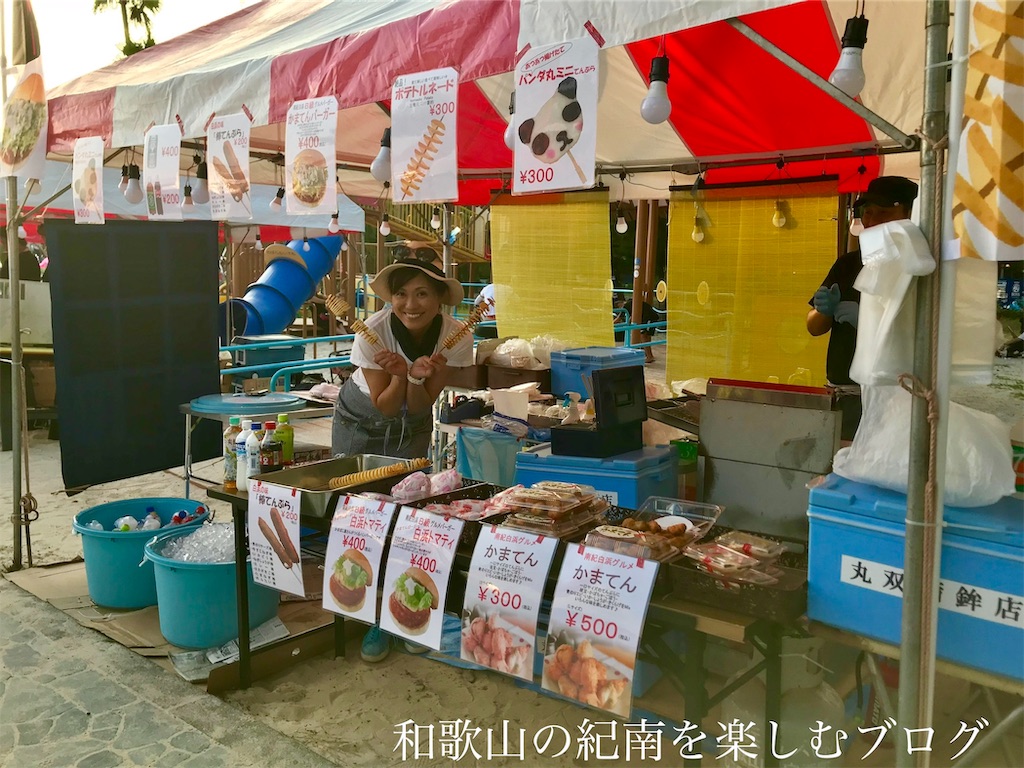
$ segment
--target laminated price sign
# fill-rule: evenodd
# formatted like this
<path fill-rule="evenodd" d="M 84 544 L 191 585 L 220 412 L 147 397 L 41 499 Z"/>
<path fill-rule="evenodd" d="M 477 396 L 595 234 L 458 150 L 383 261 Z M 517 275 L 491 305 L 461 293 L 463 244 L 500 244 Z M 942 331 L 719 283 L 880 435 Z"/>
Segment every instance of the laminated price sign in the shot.
<path fill-rule="evenodd" d="M 73 180 L 72 184 L 75 220 L 76 224 L 104 224 L 104 207 L 102 177 L 104 144 L 101 136 L 80 138 L 75 142 L 73 160 Z"/>
<path fill-rule="evenodd" d="M 525 680 L 532 680 L 538 616 L 545 583 L 558 539 L 492 526 L 480 533 L 471 562 L 465 596 L 461 644 L 462 658 Z"/>
<path fill-rule="evenodd" d="M 352 496 L 340 501 L 332 521 L 325 561 L 323 592 L 323 609 L 372 624 L 377 623 L 377 606 L 376 595 L 385 543 L 396 508 L 394 504 Z"/>
<path fill-rule="evenodd" d="M 658 566 L 656 562 L 574 544 L 567 549 L 553 598 L 541 687 L 585 704 L 627 717 L 631 709 L 632 686 L 638 646 Z"/>
<path fill-rule="evenodd" d="M 529 48 L 517 64 L 515 72 L 515 127 L 513 195 L 593 187 L 595 166 L 598 88 L 598 45 L 591 36 L 540 48 Z"/>
<path fill-rule="evenodd" d="M 300 596 L 305 595 L 299 546 L 299 512 L 302 492 L 290 487 L 257 481 L 249 492 L 248 523 L 250 558 L 255 582 L 283 592 Z"/>
<path fill-rule="evenodd" d="M 438 515 L 404 506 L 400 511 L 391 542 L 383 587 L 383 600 L 380 623 L 382 629 L 439 651 L 442 635 L 443 609 L 456 547 L 462 531 L 463 521 Z"/>
<path fill-rule="evenodd" d="M 155 220 L 182 220 L 181 204 L 182 200 L 179 177 L 180 170 L 179 162 L 181 139 L 181 130 L 178 123 L 155 126 L 146 132 L 144 140 L 144 156 L 143 181 L 146 207 L 149 218 Z"/>
<path fill-rule="evenodd" d="M 216 117 L 210 122 L 207 132 L 208 160 L 208 182 L 212 219 L 220 221 L 246 219 L 252 219 L 249 173 L 250 120 L 244 113 Z"/>
<path fill-rule="evenodd" d="M 392 89 L 392 189 L 394 203 L 410 203 L 452 201 L 458 198 L 456 140 L 458 72 L 451 67 L 397 77 Z"/>
<path fill-rule="evenodd" d="M 334 95 L 293 103 L 287 112 L 285 150 L 285 183 L 287 212 L 294 215 L 333 214 L 337 209 L 335 145 L 337 116 L 337 102 Z"/>

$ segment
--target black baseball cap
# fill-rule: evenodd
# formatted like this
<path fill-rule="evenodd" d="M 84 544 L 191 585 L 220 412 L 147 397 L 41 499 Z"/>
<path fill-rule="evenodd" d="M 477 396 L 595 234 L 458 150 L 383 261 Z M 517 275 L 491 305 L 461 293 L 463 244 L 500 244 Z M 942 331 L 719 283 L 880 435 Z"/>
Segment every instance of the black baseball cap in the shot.
<path fill-rule="evenodd" d="M 883 207 L 890 207 L 900 204 L 911 207 L 918 194 L 918 184 L 906 178 L 898 176 L 883 176 L 876 178 L 870 182 L 866 191 L 859 196 L 854 205 L 855 212 L 859 211 L 864 205 L 873 204 Z"/>

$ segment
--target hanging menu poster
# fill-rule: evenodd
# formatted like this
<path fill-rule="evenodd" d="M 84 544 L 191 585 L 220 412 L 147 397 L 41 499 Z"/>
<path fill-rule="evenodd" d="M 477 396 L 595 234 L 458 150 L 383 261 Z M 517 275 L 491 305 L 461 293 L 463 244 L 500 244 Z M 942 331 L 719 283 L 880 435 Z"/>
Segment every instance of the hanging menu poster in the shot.
<path fill-rule="evenodd" d="M 545 583 L 558 540 L 521 531 L 492 526 L 480 532 L 467 578 L 462 625 L 461 646 L 462 658 L 504 673 L 526 680 L 532 680 L 537 624 Z"/>
<path fill-rule="evenodd" d="M 17 83 L 10 92 L 2 112 L 2 140 L 0 144 L 0 177 L 16 176 L 22 179 L 42 179 L 44 173 L 48 135 L 48 119 L 47 102 L 43 78 L 42 59 L 38 55 L 25 64 L 8 68 L 4 75 L 17 76 Z"/>
<path fill-rule="evenodd" d="M 256 480 L 249 492 L 248 519 L 249 547 L 254 581 L 280 591 L 300 596 L 305 595 L 301 561 L 299 553 L 299 514 L 301 498 L 301 490 Z"/>
<path fill-rule="evenodd" d="M 456 548 L 464 521 L 403 506 L 400 511 L 391 542 L 383 587 L 383 602 L 379 626 L 387 631 L 436 650 L 440 650 L 445 599 Z"/>
<path fill-rule="evenodd" d="M 658 566 L 657 562 L 578 545 L 567 548 L 554 594 L 543 668 L 542 687 L 584 704 L 625 716 L 631 711 L 632 687 L 637 650 Z"/>
<path fill-rule="evenodd" d="M 392 195 L 394 203 L 410 203 L 452 201 L 458 198 L 457 167 L 457 141 L 458 71 L 449 67 L 430 71 L 400 76 L 395 80 L 392 90 Z"/>
<path fill-rule="evenodd" d="M 549 46 L 529 49 L 515 68 L 515 112 L 513 117 L 515 127 L 513 195 L 593 187 L 595 172 L 598 84 L 598 45 L 591 36 Z"/>
<path fill-rule="evenodd" d="M 102 178 L 104 143 L 101 136 L 79 138 L 74 145 L 72 183 L 75 219 L 75 224 L 101 224 L 105 222 Z"/>
<path fill-rule="evenodd" d="M 212 219 L 220 221 L 246 219 L 252 219 L 249 173 L 250 120 L 244 113 L 217 116 L 210 122 L 207 132 L 208 160 L 208 183 Z"/>
<path fill-rule="evenodd" d="M 337 102 L 334 95 L 293 103 L 287 112 L 285 150 L 285 183 L 287 212 L 294 215 L 333 214 L 337 209 L 335 150 L 337 115 Z"/>
<path fill-rule="evenodd" d="M 353 496 L 340 500 L 332 520 L 325 560 L 323 592 L 323 609 L 372 624 L 377 622 L 377 606 L 376 595 L 385 544 L 396 506 L 390 503 Z"/>
<path fill-rule="evenodd" d="M 182 220 L 179 159 L 181 140 L 181 130 L 178 123 L 164 125 L 154 126 L 146 132 L 144 139 L 144 154 L 143 181 L 146 208 L 149 218 L 155 220 Z"/>

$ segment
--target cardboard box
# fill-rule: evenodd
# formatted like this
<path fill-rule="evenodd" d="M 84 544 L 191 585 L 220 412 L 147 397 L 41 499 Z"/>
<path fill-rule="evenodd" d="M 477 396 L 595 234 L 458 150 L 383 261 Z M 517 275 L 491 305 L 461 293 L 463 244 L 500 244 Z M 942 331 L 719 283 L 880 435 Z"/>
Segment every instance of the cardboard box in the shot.
<path fill-rule="evenodd" d="M 448 377 L 447 386 L 472 390 L 477 390 L 486 388 L 488 384 L 488 375 L 486 366 L 476 364 L 460 368 L 457 367 L 450 369 Z"/>
<path fill-rule="evenodd" d="M 29 406 L 49 408 L 55 406 L 56 392 L 55 369 L 53 361 L 48 360 L 26 360 L 26 400 Z"/>
<path fill-rule="evenodd" d="M 487 387 L 494 389 L 504 389 L 528 382 L 539 382 L 541 392 L 547 393 L 551 392 L 551 369 L 535 369 L 516 368 L 492 365 L 487 365 Z"/>

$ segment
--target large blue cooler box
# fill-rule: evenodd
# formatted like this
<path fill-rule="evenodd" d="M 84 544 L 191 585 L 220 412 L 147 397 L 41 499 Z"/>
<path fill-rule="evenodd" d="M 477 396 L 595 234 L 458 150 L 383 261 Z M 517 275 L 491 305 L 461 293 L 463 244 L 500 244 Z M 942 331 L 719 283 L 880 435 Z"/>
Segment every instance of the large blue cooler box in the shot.
<path fill-rule="evenodd" d="M 588 389 L 583 380 L 585 374 L 588 378 L 595 369 L 617 368 L 638 365 L 643 367 L 645 355 L 642 349 L 593 347 L 587 347 L 551 352 L 551 392 L 558 398 L 564 396 L 566 392 L 573 391 L 580 393 L 584 399 L 588 396 Z"/>
<path fill-rule="evenodd" d="M 897 645 L 901 638 L 902 586 L 905 538 L 906 497 L 902 494 L 831 475 L 810 491 L 808 616 L 814 620 Z M 940 658 L 1019 679 L 1024 678 L 1024 520 L 1020 500 L 1008 496 L 992 506 L 973 508 L 945 507 L 941 557 L 937 652 Z"/>
<path fill-rule="evenodd" d="M 613 505 L 635 509 L 650 496 L 677 497 L 677 453 L 674 446 L 654 446 L 602 459 L 550 454 L 550 444 L 544 443 L 516 455 L 515 481 L 527 486 L 546 479 L 591 485 Z"/>

